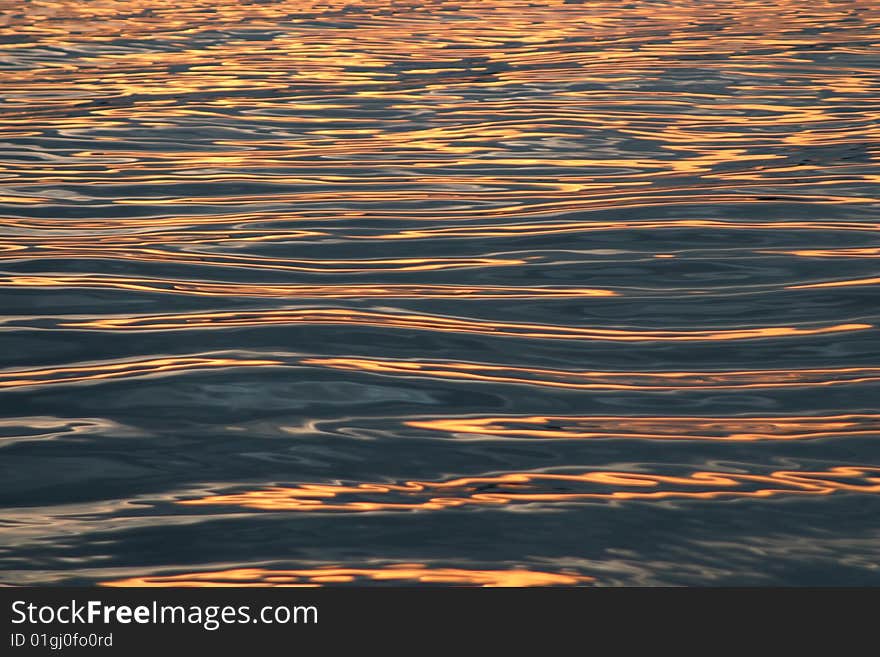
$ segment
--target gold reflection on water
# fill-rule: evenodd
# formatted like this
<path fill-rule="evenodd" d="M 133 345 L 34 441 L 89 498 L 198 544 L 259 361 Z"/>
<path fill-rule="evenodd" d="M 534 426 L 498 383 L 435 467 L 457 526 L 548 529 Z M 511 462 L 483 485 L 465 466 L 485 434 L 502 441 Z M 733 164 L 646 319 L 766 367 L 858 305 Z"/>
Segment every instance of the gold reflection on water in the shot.
<path fill-rule="evenodd" d="M 311 260 L 288 258 L 277 258 L 177 252 L 171 253 L 156 249 L 140 247 L 132 245 L 124 249 L 115 250 L 107 247 L 87 249 L 52 249 L 51 245 L 41 245 L 43 250 L 32 255 L 29 259 L 78 259 L 92 257 L 104 259 L 138 260 L 176 264 L 189 264 L 207 267 L 242 267 L 259 270 L 264 269 L 280 271 L 351 273 L 392 271 L 419 272 L 478 267 L 505 267 L 525 264 L 526 260 L 507 258 L 469 258 L 465 257 L 445 258 L 406 258 L 367 260 L 333 260 L 329 259 Z M 16 251 L 7 257 L 11 259 L 19 259 L 24 255 Z"/>
<path fill-rule="evenodd" d="M 536 416 L 461 418 L 406 421 L 407 426 L 469 436 L 545 439 L 585 439 L 624 438 L 658 440 L 702 440 L 748 442 L 760 441 L 817 439 L 831 436 L 880 435 L 880 415 L 841 415 L 837 416 L 735 417 L 670 417 Z"/>
<path fill-rule="evenodd" d="M 864 367 L 813 369 L 697 372 L 577 371 L 471 363 L 407 361 L 396 361 L 362 358 L 326 358 L 304 357 L 281 353 L 261 358 L 219 352 L 213 353 L 70 364 L 56 367 L 0 370 L 0 389 L 45 385 L 85 383 L 135 377 L 145 377 L 232 368 L 274 367 L 278 368 L 313 367 L 355 371 L 394 377 L 415 377 L 432 379 L 535 386 L 580 390 L 631 390 L 648 391 L 750 388 L 782 388 L 862 384 L 880 381 L 880 368 Z"/>
<path fill-rule="evenodd" d="M 823 288 L 842 287 L 868 285 L 875 285 L 880 284 L 880 277 L 872 277 L 868 278 L 834 281 L 795 285 L 789 286 L 789 289 L 802 289 Z"/>
<path fill-rule="evenodd" d="M 858 0 L 849 3 L 777 1 L 770 16 L 763 2 L 673 3 L 577 3 L 506 0 L 451 2 L 296 2 L 250 3 L 183 0 L 172 5 L 129 0 L 84 3 L 50 0 L 0 14 L 0 53 L 5 63 L 3 124 L 9 138 L 59 137 L 69 142 L 38 157 L 4 159 L 2 174 L 13 183 L 0 194 L 0 202 L 18 206 L 90 201 L 155 210 L 151 216 L 130 218 L 69 218 L 68 229 L 136 230 L 134 237 L 90 243 L 82 234 L 67 241 L 42 234 L 15 236 L 33 258 L 115 258 L 182 263 L 199 259 L 182 251 L 194 243 L 296 239 L 327 233 L 324 228 L 354 217 L 431 222 L 423 228 L 405 226 L 372 236 L 349 231 L 348 239 L 382 240 L 460 236 L 483 237 L 671 227 L 728 227 L 755 230 L 876 230 L 876 222 L 806 220 L 726 222 L 715 219 L 601 222 L 554 220 L 560 212 L 670 205 L 761 204 L 743 191 L 773 188 L 775 198 L 829 204 L 871 205 L 878 200 L 851 190 L 854 184 L 876 182 L 876 172 L 845 159 L 791 160 L 792 149 L 817 146 L 860 147 L 870 157 L 880 136 L 880 88 L 865 58 L 876 54 L 877 3 Z M 252 230 L 241 219 L 242 208 L 273 223 L 319 220 L 322 230 Z M 212 252 L 205 265 L 284 267 L 282 260 Z M 697 84 L 673 84 L 699 65 L 708 77 L 733 85 L 726 95 Z M 56 220 L 10 216 L 3 223 L 60 229 Z M 855 60 L 843 68 L 815 58 L 814 46 Z M 231 226 L 230 235 L 194 234 L 193 225 Z M 610 131 L 616 136 L 610 144 L 577 141 Z M 441 200 L 457 203 L 455 210 L 435 209 L 426 203 Z M 201 208 L 199 214 L 161 215 L 186 206 Z M 616 148 L 622 139 L 646 143 L 646 148 Z M 506 217 L 523 223 L 500 227 L 487 220 Z M 336 269 L 328 264 L 302 264 L 301 271 Z M 199 141 L 208 126 L 223 129 Z"/>
<path fill-rule="evenodd" d="M 693 372 L 578 371 L 471 363 L 446 362 L 401 361 L 361 358 L 303 358 L 301 364 L 397 376 L 414 376 L 418 377 L 578 389 L 611 390 L 662 390 L 790 387 L 864 383 L 880 381 L 880 367 L 864 367 L 812 369 Z"/>
<path fill-rule="evenodd" d="M 706 220 L 667 220 L 655 221 L 641 220 L 612 222 L 584 221 L 521 223 L 489 226 L 411 229 L 376 236 L 382 239 L 420 239 L 460 237 L 488 238 L 518 236 L 536 236 L 569 233 L 621 230 L 644 230 L 696 228 L 704 229 L 776 231 L 807 230 L 812 231 L 841 231 L 874 232 L 880 230 L 880 224 L 852 222 L 804 221 L 767 221 L 761 222 Z"/>
<path fill-rule="evenodd" d="M 28 276 L 0 276 L 0 287 L 119 289 L 146 292 L 183 294 L 187 295 L 280 298 L 463 298 L 479 299 L 500 298 L 549 298 L 603 297 L 618 296 L 618 292 L 602 289 L 571 287 L 523 287 L 501 286 L 376 284 L 327 285 L 226 283 L 119 277 L 86 276 L 58 276 L 32 275 Z"/>
<path fill-rule="evenodd" d="M 880 467 L 857 467 L 841 466 L 822 471 L 776 471 L 769 474 L 757 474 L 697 471 L 685 476 L 658 475 L 638 472 L 596 471 L 569 473 L 524 472 L 459 478 L 443 481 L 407 481 L 401 484 L 372 483 L 346 484 L 303 484 L 295 487 L 273 486 L 237 493 L 213 495 L 177 501 L 183 506 L 232 506 L 252 510 L 321 512 L 326 511 L 364 512 L 381 511 L 430 511 L 466 507 L 506 507 L 519 504 L 560 504 L 599 501 L 707 500 L 765 498 L 780 496 L 823 496 L 841 492 L 868 494 L 880 494 Z"/>
<path fill-rule="evenodd" d="M 787 255 L 794 255 L 804 257 L 835 258 L 849 258 L 853 257 L 866 258 L 875 258 L 880 257 L 880 248 L 874 247 L 869 248 L 846 248 L 824 249 L 805 249 L 790 251 L 768 251 L 768 253 L 777 253 Z"/>
<path fill-rule="evenodd" d="M 214 358 L 198 357 L 167 357 L 132 361 L 36 369 L 13 371 L 0 371 L 0 389 L 63 383 L 93 382 L 109 379 L 154 375 L 197 370 L 237 367 L 250 367 L 280 365 L 283 361 L 264 359 Z"/>
<path fill-rule="evenodd" d="M 869 361 L 877 311 L 859 303 L 880 278 L 865 269 L 879 254 L 880 79 L 876 68 L 880 6 L 875 0 L 37 0 L 0 6 L 0 287 L 27 308 L 0 321 L 24 346 L 71 339 L 37 363 L 0 371 L 0 390 L 179 375 L 244 367 L 329 367 L 355 377 L 357 372 L 434 380 L 551 387 L 556 391 L 667 391 L 687 409 L 701 390 L 734 389 L 726 398 L 743 408 L 785 408 L 785 395 L 806 395 L 812 387 L 816 416 L 502 416 L 499 407 L 465 418 L 436 405 L 433 416 L 403 415 L 409 431 L 461 438 L 707 440 L 706 450 L 760 441 L 744 458 L 790 469 L 754 472 L 687 471 L 684 475 L 602 470 L 557 453 L 553 470 L 384 483 L 380 472 L 372 482 L 253 486 L 178 503 L 266 511 L 428 511 L 448 508 L 502 508 L 533 503 L 762 499 L 880 492 L 880 471 L 875 467 L 840 466 L 816 471 L 798 470 L 797 441 L 877 435 L 877 416 L 863 412 L 865 396 L 880 379 Z M 423 564 L 271 570 L 262 567 L 125 578 L 106 585 L 310 585 L 352 581 L 439 582 L 490 585 L 579 584 L 589 579 L 564 573 L 436 568 Z M 385 342 L 375 341 L 365 357 L 323 352 L 322 330 L 278 330 L 281 326 L 375 328 Z M 613 371 L 609 361 L 595 360 L 595 371 L 569 357 L 579 340 L 623 343 L 614 361 L 642 371 Z M 119 434 L 121 429 L 93 420 L 35 419 L 22 432 Z M 79 353 L 93 332 L 131 332 L 108 337 L 104 362 L 48 364 L 52 353 Z M 191 350 L 208 329 L 227 354 L 137 354 L 138 332 L 169 351 Z M 725 372 L 688 353 L 689 344 L 758 340 L 772 343 L 733 343 L 718 358 Z M 469 362 L 484 356 L 462 346 L 482 335 L 513 339 L 490 344 L 511 364 Z M 407 342 L 408 350 L 379 351 L 418 330 L 445 336 Z M 368 300 L 333 307 L 292 307 L 298 299 Z M 652 290 L 651 313 L 637 319 L 631 301 Z M 316 356 L 272 355 L 280 339 Z M 621 394 L 641 408 L 657 409 L 658 396 Z M 852 398 L 853 413 L 834 405 L 853 389 L 828 386 L 864 385 Z M 443 342 L 439 355 L 396 360 Z M 272 343 L 239 329 L 271 327 Z M 367 331 L 338 331 L 352 344 Z M 584 262 L 618 260 L 594 272 Z M 675 314 L 704 302 L 705 314 Z M 778 306 L 756 295 L 772 290 Z M 267 349 L 236 356 L 235 348 Z"/>
<path fill-rule="evenodd" d="M 260 568 L 239 568 L 220 571 L 187 573 L 172 575 L 154 575 L 101 582 L 102 586 L 119 587 L 314 587 L 344 583 L 375 582 L 433 584 L 486 587 L 571 586 L 586 585 L 595 578 L 572 573 L 535 571 L 519 568 L 504 570 L 473 570 L 458 568 L 429 567 L 424 564 L 413 563 L 369 568 L 329 567 L 310 569 L 272 570 Z"/>
<path fill-rule="evenodd" d="M 790 326 L 704 330 L 631 330 L 484 321 L 441 316 L 404 313 L 381 313 L 348 309 L 314 308 L 304 309 L 202 313 L 75 320 L 63 320 L 58 325 L 66 328 L 112 330 L 160 330 L 206 328 L 237 326 L 264 326 L 276 324 L 335 324 L 416 329 L 443 332 L 483 334 L 524 338 L 625 341 L 712 341 L 796 337 L 872 329 L 873 325 L 860 323 L 840 324 L 806 328 Z"/>

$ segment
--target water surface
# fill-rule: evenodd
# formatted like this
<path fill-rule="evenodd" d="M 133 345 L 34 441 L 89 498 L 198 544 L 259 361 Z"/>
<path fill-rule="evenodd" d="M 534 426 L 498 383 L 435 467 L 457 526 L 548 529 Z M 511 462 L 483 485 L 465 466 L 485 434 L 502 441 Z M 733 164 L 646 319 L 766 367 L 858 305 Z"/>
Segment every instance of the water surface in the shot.
<path fill-rule="evenodd" d="M 477 585 L 880 585 L 880 303 L 880 185 L 880 7 L 874 2 L 711 0 L 540 2 L 516 1 L 12 1 L 0 2 L 0 499 L 0 582 L 7 584 L 200 585 L 472 584 Z"/>

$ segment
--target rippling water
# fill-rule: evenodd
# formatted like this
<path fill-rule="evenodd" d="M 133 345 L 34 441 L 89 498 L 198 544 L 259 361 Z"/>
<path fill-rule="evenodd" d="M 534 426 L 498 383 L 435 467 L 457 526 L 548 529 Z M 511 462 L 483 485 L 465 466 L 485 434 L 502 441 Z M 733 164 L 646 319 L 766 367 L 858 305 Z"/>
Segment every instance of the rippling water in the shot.
<path fill-rule="evenodd" d="M 201 585 L 446 584 L 507 585 L 679 585 L 880 584 L 880 303 L 880 199 L 880 6 L 870 1 L 474 1 L 5 0 L 0 5 L 0 282 L 2 297 L 0 581 L 7 584 Z"/>

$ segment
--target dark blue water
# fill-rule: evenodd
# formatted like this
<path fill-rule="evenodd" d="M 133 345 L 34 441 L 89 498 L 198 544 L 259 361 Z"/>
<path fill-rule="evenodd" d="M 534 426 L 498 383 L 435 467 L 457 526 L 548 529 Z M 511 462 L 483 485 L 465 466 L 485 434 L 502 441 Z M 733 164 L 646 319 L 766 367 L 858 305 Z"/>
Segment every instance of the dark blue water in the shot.
<path fill-rule="evenodd" d="M 0 5 L 0 506 L 0 584 L 140 584 L 813 585 L 880 584 L 880 271 L 880 8 L 873 2 L 640 1 L 236 2 L 57 1 Z"/>

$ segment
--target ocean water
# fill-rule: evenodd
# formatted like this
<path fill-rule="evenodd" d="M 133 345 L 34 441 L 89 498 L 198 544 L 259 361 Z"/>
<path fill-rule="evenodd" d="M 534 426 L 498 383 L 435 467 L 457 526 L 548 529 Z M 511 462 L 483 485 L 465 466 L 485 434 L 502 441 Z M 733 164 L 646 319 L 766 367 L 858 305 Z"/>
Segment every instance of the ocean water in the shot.
<path fill-rule="evenodd" d="M 880 5 L 868 0 L 464 1 L 3 0 L 0 17 L 0 583 L 51 585 L 721 585 L 880 585 L 880 232 Z"/>

